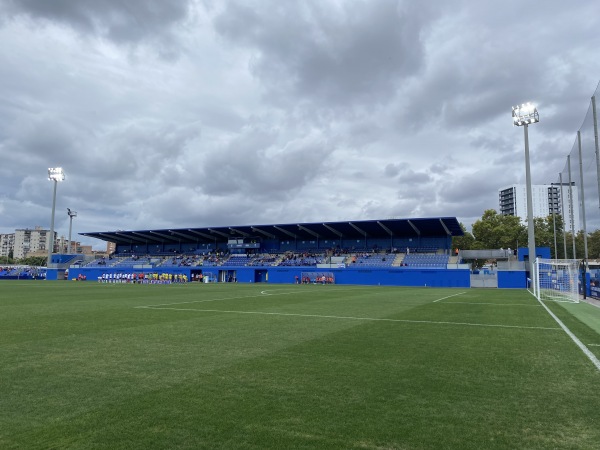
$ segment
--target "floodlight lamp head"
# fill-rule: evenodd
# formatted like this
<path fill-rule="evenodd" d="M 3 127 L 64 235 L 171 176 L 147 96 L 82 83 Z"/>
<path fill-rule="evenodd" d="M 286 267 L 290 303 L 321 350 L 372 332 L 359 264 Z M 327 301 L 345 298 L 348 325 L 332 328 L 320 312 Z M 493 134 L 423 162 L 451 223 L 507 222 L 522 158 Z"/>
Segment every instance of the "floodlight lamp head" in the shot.
<path fill-rule="evenodd" d="M 512 111 L 513 123 L 514 126 L 521 126 L 535 123 L 539 122 L 539 115 L 537 110 L 535 106 L 530 103 L 526 103 L 519 106 L 519 105 L 512 107 Z"/>
<path fill-rule="evenodd" d="M 69 208 L 67 208 L 68 214 L 69 217 L 74 218 L 72 217 L 77 217 L 77 212 L 75 211 L 73 211 Z"/>
<path fill-rule="evenodd" d="M 56 181 L 56 182 L 60 181 L 64 181 L 65 177 L 65 176 L 64 172 L 62 168 L 58 167 L 59 168 L 49 168 L 48 171 L 48 179 L 51 181 Z"/>

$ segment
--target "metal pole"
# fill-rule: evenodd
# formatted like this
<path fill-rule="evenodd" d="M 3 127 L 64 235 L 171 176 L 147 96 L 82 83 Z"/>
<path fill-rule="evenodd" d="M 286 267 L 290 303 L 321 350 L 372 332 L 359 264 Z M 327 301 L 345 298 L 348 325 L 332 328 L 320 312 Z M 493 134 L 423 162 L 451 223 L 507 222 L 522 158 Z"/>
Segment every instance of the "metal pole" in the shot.
<path fill-rule="evenodd" d="M 70 254 L 71 252 L 71 239 L 72 225 L 73 215 L 72 217 L 69 213 L 70 221 L 68 239 L 68 245 L 67 254 Z"/>
<path fill-rule="evenodd" d="M 528 235 L 529 262 L 531 282 L 535 284 L 534 275 L 534 264 L 536 256 L 533 213 L 532 186 L 531 180 L 529 151 L 528 132 L 528 124 L 524 124 L 525 155 L 526 169 L 527 204 Z"/>
<path fill-rule="evenodd" d="M 562 225 L 562 229 L 563 239 L 564 251 L 563 258 L 567 260 L 567 255 L 566 232 L 566 223 L 565 219 L 564 198 L 564 190 L 562 178 L 562 173 L 559 173 L 559 178 L 561 193 L 561 203 Z"/>
<path fill-rule="evenodd" d="M 56 200 L 57 184 L 58 184 L 57 180 L 52 180 L 54 181 L 53 194 L 53 198 L 51 218 L 50 235 L 49 240 L 47 264 L 47 267 L 50 267 L 54 243 L 54 224 L 55 212 Z"/>
<path fill-rule="evenodd" d="M 555 213 L 554 206 L 552 206 L 553 229 L 554 243 L 554 259 L 558 259 L 558 252 L 557 241 L 556 226 Z M 554 200 L 553 198 L 553 202 L 554 204 Z"/>
<path fill-rule="evenodd" d="M 569 197 L 570 221 L 572 237 L 573 259 L 576 259 L 576 247 L 575 240 L 574 219 L 574 215 L 573 196 L 572 185 L 571 168 L 570 155 L 567 156 L 567 161 L 569 180 Z"/>
<path fill-rule="evenodd" d="M 598 131 L 598 124 L 597 117 L 595 96 L 592 96 L 592 101 L 593 123 L 594 129 L 595 149 L 597 172 L 598 196 L 600 203 L 600 149 Z"/>
<path fill-rule="evenodd" d="M 584 249 L 584 259 L 587 260 L 588 258 L 587 232 L 586 221 L 585 198 L 584 191 L 583 167 L 582 158 L 581 135 L 579 130 L 577 132 L 579 159 L 580 182 L 581 188 L 581 208 L 583 225 Z"/>
<path fill-rule="evenodd" d="M 581 263 L 581 275 L 582 283 L 581 283 L 583 294 L 584 301 L 587 297 L 587 276 L 586 278 L 587 264 L 586 259 L 584 259 Z"/>

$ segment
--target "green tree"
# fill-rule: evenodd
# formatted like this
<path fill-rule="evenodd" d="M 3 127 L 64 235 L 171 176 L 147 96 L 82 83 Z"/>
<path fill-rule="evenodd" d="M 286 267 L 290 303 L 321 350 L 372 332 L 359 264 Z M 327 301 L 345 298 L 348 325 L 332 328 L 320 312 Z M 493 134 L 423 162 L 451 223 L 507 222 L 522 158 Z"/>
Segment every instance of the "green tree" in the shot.
<path fill-rule="evenodd" d="M 573 235 L 570 231 L 565 233 L 566 241 L 566 256 L 563 258 L 570 259 L 583 259 L 585 255 L 585 247 L 583 231 L 579 231 L 575 236 L 575 254 L 573 248 Z M 559 242 L 559 255 L 562 255 L 564 252 L 564 241 Z M 589 234 L 588 236 L 588 255 L 589 253 Z M 589 257 L 592 259 L 595 257 L 591 256 Z"/>
<path fill-rule="evenodd" d="M 551 250 L 551 256 L 555 258 L 563 258 L 564 250 L 562 228 L 562 218 L 559 214 L 554 216 L 550 215 L 544 218 L 534 218 L 534 228 L 536 244 L 537 247 L 549 247 Z M 555 248 L 555 233 L 556 235 L 556 250 Z M 555 254 L 557 250 L 558 255 Z"/>
<path fill-rule="evenodd" d="M 590 259 L 600 259 L 600 230 L 597 230 L 588 235 L 588 255 Z"/>
<path fill-rule="evenodd" d="M 585 258 L 585 245 L 584 234 L 583 230 L 580 230 L 576 235 L 576 252 L 577 250 L 576 256 L 579 260 Z M 588 256 L 589 254 L 589 247 L 588 249 Z"/>
<path fill-rule="evenodd" d="M 526 226 L 522 224 L 519 217 L 513 216 L 506 216 L 499 214 L 494 210 L 490 209 L 485 211 L 481 219 L 477 220 L 473 225 L 472 229 L 475 240 L 475 248 L 484 249 L 515 248 L 519 245 L 524 246 L 527 242 L 527 230 Z"/>
<path fill-rule="evenodd" d="M 18 264 L 33 266 L 45 266 L 47 262 L 47 257 L 43 256 L 31 256 L 33 257 L 28 257 L 18 260 Z"/>
<path fill-rule="evenodd" d="M 466 250 L 473 249 L 473 245 L 475 244 L 475 239 L 472 234 L 468 232 L 464 224 L 460 222 L 460 226 L 464 233 L 464 236 L 453 237 L 452 242 L 452 249 Z"/>

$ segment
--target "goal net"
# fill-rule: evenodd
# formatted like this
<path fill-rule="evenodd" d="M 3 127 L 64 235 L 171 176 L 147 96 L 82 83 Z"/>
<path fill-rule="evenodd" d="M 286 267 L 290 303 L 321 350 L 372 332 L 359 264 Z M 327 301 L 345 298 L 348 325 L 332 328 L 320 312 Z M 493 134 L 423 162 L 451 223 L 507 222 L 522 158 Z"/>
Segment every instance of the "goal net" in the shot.
<path fill-rule="evenodd" d="M 535 283 L 534 293 L 539 300 L 546 300 L 579 303 L 579 269 L 580 261 L 575 259 L 568 259 L 558 260 L 537 258 L 535 265 L 535 272 L 531 281 Z"/>

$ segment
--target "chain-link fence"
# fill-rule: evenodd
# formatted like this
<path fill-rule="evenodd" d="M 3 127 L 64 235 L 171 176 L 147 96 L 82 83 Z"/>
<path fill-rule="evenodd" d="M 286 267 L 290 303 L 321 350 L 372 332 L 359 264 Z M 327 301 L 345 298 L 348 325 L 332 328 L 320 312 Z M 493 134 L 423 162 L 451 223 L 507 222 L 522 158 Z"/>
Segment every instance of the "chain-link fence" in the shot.
<path fill-rule="evenodd" d="M 571 149 L 566 159 L 564 167 L 559 173 L 556 182 L 560 187 L 560 213 L 564 219 L 564 230 L 562 242 L 557 243 L 558 253 L 568 258 L 584 258 L 588 259 L 587 234 L 600 229 L 600 162 L 598 132 L 597 100 L 600 101 L 600 83 L 590 101 L 584 121 L 577 132 Z M 584 254 L 577 254 L 575 239 L 578 233 L 582 233 L 584 240 Z"/>

